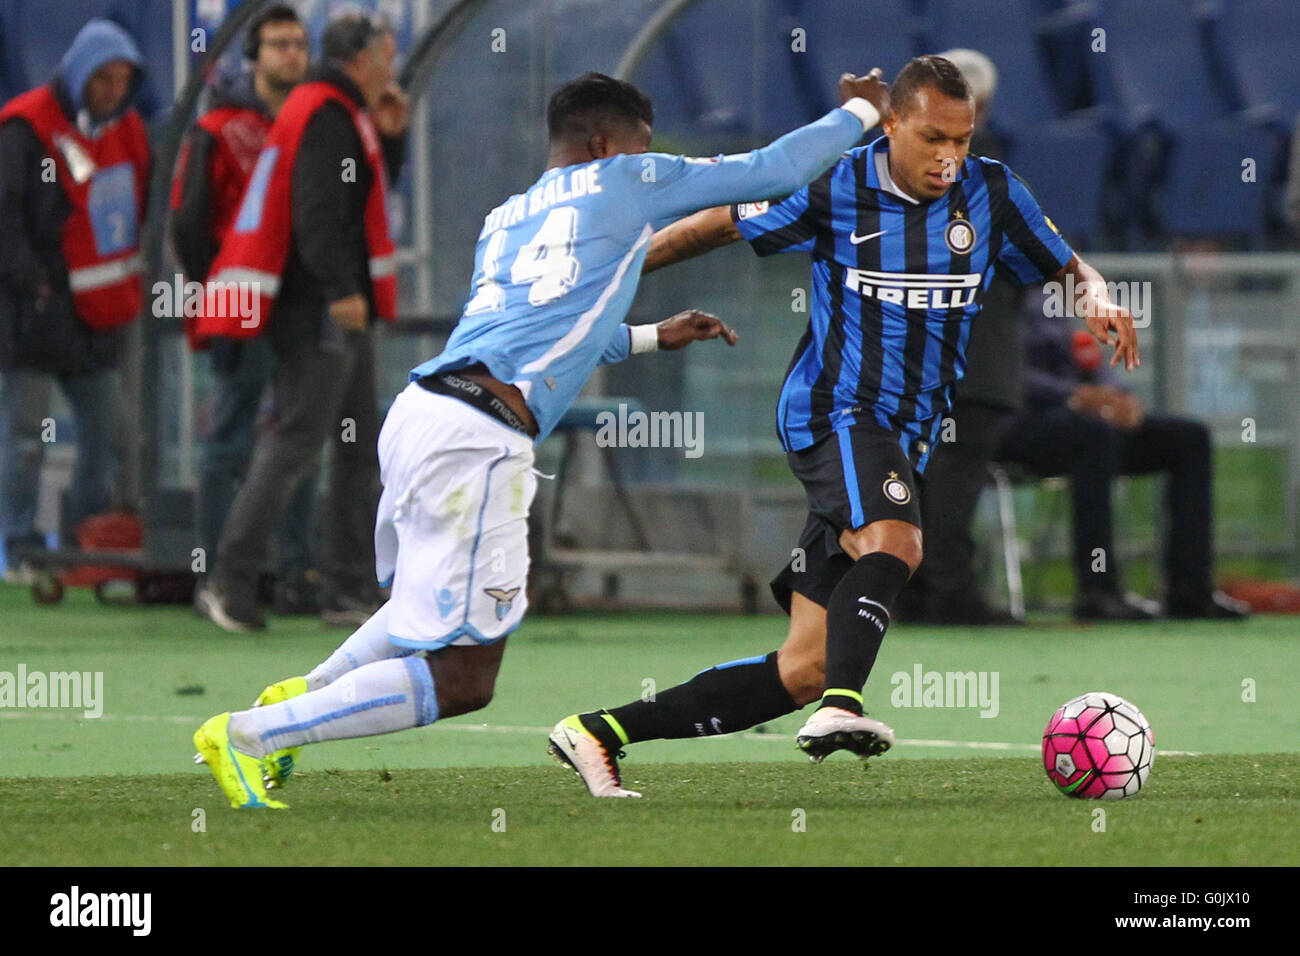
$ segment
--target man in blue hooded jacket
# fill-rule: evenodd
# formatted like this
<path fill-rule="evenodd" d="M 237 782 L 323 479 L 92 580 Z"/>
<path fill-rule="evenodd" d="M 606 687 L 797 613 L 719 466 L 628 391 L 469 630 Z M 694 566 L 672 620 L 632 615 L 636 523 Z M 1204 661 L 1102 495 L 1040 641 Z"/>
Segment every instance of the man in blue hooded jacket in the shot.
<path fill-rule="evenodd" d="M 61 438 L 48 419 L 53 386 L 57 383 L 71 407 L 76 425 L 77 460 L 70 487 L 66 516 L 71 526 L 111 505 L 122 448 L 118 369 L 123 327 L 139 314 L 142 296 L 138 242 L 147 197 L 149 152 L 143 124 L 131 105 L 143 79 L 141 54 L 127 33 L 110 21 L 95 19 L 80 30 L 49 83 L 13 98 L 0 112 L 0 264 L 0 496 L 0 523 L 11 568 L 26 550 L 44 544 L 35 529 L 38 482 L 45 446 Z"/>

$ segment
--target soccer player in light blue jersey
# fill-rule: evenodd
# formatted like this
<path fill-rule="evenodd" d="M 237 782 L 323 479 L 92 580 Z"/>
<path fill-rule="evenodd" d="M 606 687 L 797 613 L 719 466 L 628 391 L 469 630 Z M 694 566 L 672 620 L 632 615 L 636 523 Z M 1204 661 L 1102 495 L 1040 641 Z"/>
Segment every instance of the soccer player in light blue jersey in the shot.
<path fill-rule="evenodd" d="M 489 212 L 478 240 L 471 295 L 443 353 L 413 370 L 409 386 L 397 396 L 381 431 L 378 448 L 384 487 L 375 524 L 378 575 L 393 588 L 390 600 L 312 673 L 268 686 L 253 709 L 214 716 L 195 733 L 195 745 L 234 807 L 284 807 L 266 792 L 282 785 L 302 744 L 394 732 L 483 708 L 491 699 L 507 636 L 518 627 L 526 610 L 527 518 L 535 488 L 533 446 L 552 430 L 598 364 L 718 336 L 733 344 L 736 334 L 714 317 L 690 310 L 651 327 L 622 324 L 636 291 L 651 236 L 657 228 L 701 209 L 797 190 L 818 176 L 878 121 L 888 91 L 876 69 L 865 77 L 841 76 L 842 107 L 752 153 L 703 159 L 648 152 L 654 115 L 649 100 L 631 84 L 590 73 L 559 88 L 548 105 L 550 151 L 547 168 L 537 183 Z M 588 780 L 599 779 L 607 796 L 627 796 L 599 740 L 582 735 L 553 742 L 554 753 Z"/>

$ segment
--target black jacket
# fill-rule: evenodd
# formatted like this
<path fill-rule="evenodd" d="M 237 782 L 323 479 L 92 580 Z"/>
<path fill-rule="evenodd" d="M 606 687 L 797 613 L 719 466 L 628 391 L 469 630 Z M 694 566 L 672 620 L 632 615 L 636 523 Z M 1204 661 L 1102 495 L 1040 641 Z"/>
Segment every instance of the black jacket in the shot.
<path fill-rule="evenodd" d="M 369 274 L 369 252 L 365 236 L 365 208 L 373 177 L 364 157 L 363 144 L 347 110 L 331 101 L 320 108 L 305 128 L 297 153 L 291 180 L 292 216 L 292 242 L 268 334 L 277 351 L 286 352 L 302 341 L 319 341 L 328 303 L 358 293 L 366 295 L 372 319 L 376 310 Z M 315 69 L 306 81 L 323 81 L 335 85 L 359 105 L 365 106 L 361 91 L 345 74 L 330 65 Z M 382 138 L 385 163 L 390 183 L 400 174 L 405 146 L 405 136 Z M 355 182 L 345 182 L 341 173 L 345 159 L 355 161 Z"/>
<path fill-rule="evenodd" d="M 1047 408 L 1066 404 L 1079 384 L 1103 385 L 1124 390 L 1109 367 L 1105 351 L 1097 370 L 1085 372 L 1076 362 L 1071 342 L 1074 332 L 1084 328 L 1083 324 L 1066 318 L 1048 316 L 1044 307 L 1025 309 L 1025 375 L 1024 390 L 1026 405 L 1036 409 Z M 1035 307 L 1039 305 L 1039 297 L 1033 297 Z"/>
<path fill-rule="evenodd" d="M 67 269 L 61 245 L 62 229 L 73 209 L 61 185 L 42 182 L 42 164 L 48 154 L 28 122 L 14 118 L 0 127 L 0 239 L 0 369 L 16 368 L 59 373 L 78 374 L 117 366 L 124 328 L 95 332 L 77 316 L 68 284 Z M 55 90 L 64 113 L 71 119 L 75 116 L 65 93 L 56 81 Z M 54 291 L 45 298 L 37 295 L 43 284 Z"/>
<path fill-rule="evenodd" d="M 195 123 L 188 132 L 187 155 L 181 175 L 179 206 L 171 212 L 171 230 L 174 250 L 187 276 L 199 280 L 206 278 L 217 253 L 217 245 L 212 237 L 211 161 L 216 143 L 211 133 Z M 254 110 L 266 116 L 266 107 L 254 89 L 251 74 L 240 74 L 213 87 L 208 109 L 232 107 Z"/>

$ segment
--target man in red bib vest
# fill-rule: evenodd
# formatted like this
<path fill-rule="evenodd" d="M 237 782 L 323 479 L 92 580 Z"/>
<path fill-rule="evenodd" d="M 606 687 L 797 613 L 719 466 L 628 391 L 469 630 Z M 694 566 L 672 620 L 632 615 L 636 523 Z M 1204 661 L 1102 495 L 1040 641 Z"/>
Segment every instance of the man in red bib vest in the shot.
<path fill-rule="evenodd" d="M 208 302 L 196 325 L 197 336 L 245 339 L 266 334 L 278 358 L 272 386 L 277 420 L 258 440 L 250 469 L 222 529 L 216 560 L 200 599 L 202 612 L 228 631 L 265 628 L 256 604 L 256 581 L 266 561 L 270 539 L 298 485 L 316 466 L 322 443 L 328 441 L 332 455 L 329 485 L 320 509 L 322 610 L 333 623 L 357 624 L 376 608 L 371 518 L 378 499 L 378 416 L 370 325 L 376 316 L 392 320 L 396 312 L 395 263 L 385 207 L 388 180 L 400 169 L 402 142 L 390 139 L 406 129 L 406 106 L 393 83 L 394 37 L 382 20 L 351 12 L 331 21 L 321 37 L 322 66 L 291 92 L 269 133 L 238 210 L 210 272 Z"/>
<path fill-rule="evenodd" d="M 249 24 L 242 49 L 249 68 L 212 84 L 208 110 L 194 123 L 184 142 L 172 186 L 170 234 L 187 278 L 201 283 L 207 278 L 216 254 L 235 220 L 241 200 L 272 125 L 293 88 L 302 81 L 308 69 L 309 39 L 295 9 L 287 4 L 275 4 L 261 10 Z M 206 347 L 212 382 L 208 407 L 208 431 L 202 436 L 194 510 L 198 544 L 208 562 L 215 558 L 223 524 L 251 461 L 262 398 L 277 363 L 268 336 L 246 340 L 218 339 L 198 344 L 193 316 L 184 318 L 191 345 Z M 278 533 L 278 562 L 272 608 L 279 614 L 318 614 L 319 610 L 314 579 L 313 517 L 317 485 L 314 474 L 300 484 Z"/>
<path fill-rule="evenodd" d="M 116 370 L 122 350 L 122 328 L 139 314 L 142 298 L 138 241 L 147 196 L 150 156 L 143 123 L 131 104 L 142 82 L 141 55 L 130 37 L 114 23 L 96 18 L 80 30 L 49 83 L 15 97 L 0 110 L 0 364 L 0 515 L 9 563 L 16 566 L 24 549 L 44 546 L 35 526 L 38 480 L 45 447 L 65 438 L 48 419 L 53 386 L 56 381 L 72 409 L 76 426 L 77 461 L 71 482 L 66 517 L 71 527 L 111 505 L 122 451 L 120 393 Z"/>

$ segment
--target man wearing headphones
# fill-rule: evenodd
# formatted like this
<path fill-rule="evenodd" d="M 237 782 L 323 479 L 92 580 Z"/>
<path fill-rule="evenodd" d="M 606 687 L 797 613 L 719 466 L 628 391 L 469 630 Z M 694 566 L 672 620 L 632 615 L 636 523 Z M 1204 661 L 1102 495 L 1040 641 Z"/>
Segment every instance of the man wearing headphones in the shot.
<path fill-rule="evenodd" d="M 278 3 L 257 14 L 247 29 L 242 53 L 250 69 L 216 83 L 208 109 L 190 130 L 183 145 L 171 195 L 172 233 L 176 254 L 190 280 L 204 281 L 231 225 L 271 126 L 292 89 L 303 79 L 308 69 L 309 40 L 294 8 Z M 250 462 L 262 396 L 275 368 L 275 356 L 267 339 L 198 341 L 191 317 L 186 320 L 191 347 L 207 349 L 211 362 L 213 393 L 210 416 L 210 431 L 203 442 L 195 504 L 197 539 L 208 562 L 215 557 L 222 526 Z M 272 608 L 281 614 L 320 612 L 309 572 L 315 567 L 310 539 L 316 483 L 309 477 L 296 492 L 279 536 L 279 567 Z M 196 596 L 196 608 L 204 599 L 201 590 Z"/>
<path fill-rule="evenodd" d="M 347 13 L 329 22 L 321 38 L 322 63 L 288 97 L 271 128 L 232 225 L 211 268 L 209 282 L 214 287 L 242 285 L 254 289 L 254 318 L 205 312 L 195 325 L 198 336 L 247 340 L 265 334 L 278 360 L 272 383 L 276 420 L 258 438 L 249 472 L 227 516 L 200 611 L 226 630 L 243 631 L 266 627 L 257 607 L 257 577 L 267 558 L 270 536 L 283 518 L 293 493 L 317 467 L 322 443 L 330 442 L 330 479 L 321 506 L 321 615 L 330 623 L 355 626 L 369 617 L 379 604 L 374 574 L 371 517 L 378 501 L 379 469 L 376 449 L 379 425 L 370 324 L 375 316 L 396 317 L 395 259 L 385 206 L 386 185 L 400 172 L 408 110 L 394 79 L 395 39 L 384 21 L 361 13 Z"/>

